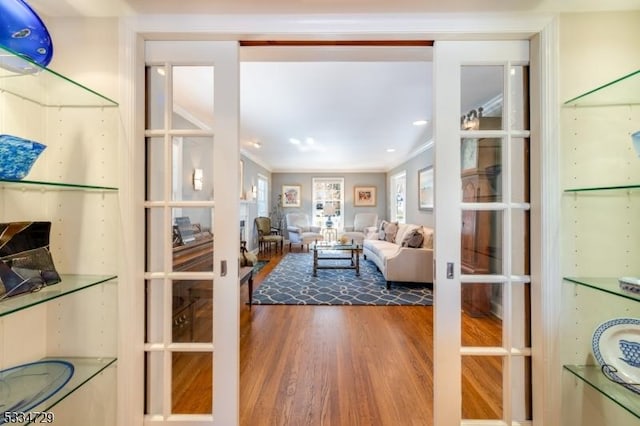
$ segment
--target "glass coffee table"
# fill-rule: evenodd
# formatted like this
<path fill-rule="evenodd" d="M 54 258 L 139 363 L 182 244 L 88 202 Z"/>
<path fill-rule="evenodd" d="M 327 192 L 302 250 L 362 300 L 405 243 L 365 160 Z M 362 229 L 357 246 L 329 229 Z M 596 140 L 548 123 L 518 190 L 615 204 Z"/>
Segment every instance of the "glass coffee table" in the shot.
<path fill-rule="evenodd" d="M 313 277 L 317 276 L 317 269 L 354 269 L 356 277 L 360 275 L 360 269 L 359 254 L 362 250 L 362 247 L 356 243 L 352 243 L 326 242 L 323 241 L 310 244 L 309 248 L 313 253 Z M 320 264 L 321 260 L 323 262 L 327 260 L 337 261 L 341 261 L 328 264 Z"/>

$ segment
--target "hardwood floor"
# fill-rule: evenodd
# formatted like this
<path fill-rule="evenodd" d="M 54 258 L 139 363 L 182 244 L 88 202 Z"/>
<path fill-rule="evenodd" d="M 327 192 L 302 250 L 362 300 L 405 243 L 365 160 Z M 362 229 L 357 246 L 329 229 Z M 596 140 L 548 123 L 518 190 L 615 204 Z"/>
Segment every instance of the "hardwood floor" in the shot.
<path fill-rule="evenodd" d="M 413 425 L 428 426 L 433 424 L 433 307 L 395 306 L 277 306 L 255 305 L 251 308 L 243 304 L 241 309 L 240 342 L 240 417 L 242 426 L 357 425 Z M 462 365 L 463 377 L 462 386 L 463 418 L 490 419 L 500 418 L 502 411 L 502 361 L 495 357 L 463 357 Z M 211 413 L 211 355 L 199 353 L 176 353 L 173 358 L 173 413 Z M 463 345 L 497 346 L 501 345 L 501 321 L 494 317 L 473 318 L 463 314 Z M 273 254 L 269 262 L 254 278 L 256 288 L 282 258 L 281 254 Z M 204 326 L 210 335 L 210 304 L 198 324 Z M 241 286 L 241 300 L 247 301 L 247 284 Z"/>
<path fill-rule="evenodd" d="M 244 306 L 241 313 L 240 405 L 241 425 L 431 425 L 433 392 L 433 307 L 330 306 Z M 501 414 L 502 371 L 500 358 L 465 357 L 462 364 L 465 375 L 463 382 L 463 416 L 467 418 L 499 418 Z M 464 344 L 500 345 L 500 321 L 495 318 L 474 318 L 463 316 L 463 325 L 470 331 L 463 336 Z M 255 279 L 256 287 L 281 258 L 277 253 Z M 246 300 L 246 288 L 242 287 L 242 300 Z"/>

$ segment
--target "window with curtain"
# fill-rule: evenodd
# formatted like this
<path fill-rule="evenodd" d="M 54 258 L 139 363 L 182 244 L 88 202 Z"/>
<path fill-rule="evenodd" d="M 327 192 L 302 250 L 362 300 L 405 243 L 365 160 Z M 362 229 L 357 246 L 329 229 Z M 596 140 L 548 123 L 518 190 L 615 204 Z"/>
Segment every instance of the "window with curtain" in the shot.
<path fill-rule="evenodd" d="M 314 225 L 325 227 L 329 218 L 333 224 L 333 228 L 342 229 L 344 225 L 343 215 L 344 207 L 344 178 L 313 178 L 312 181 L 312 216 Z"/>

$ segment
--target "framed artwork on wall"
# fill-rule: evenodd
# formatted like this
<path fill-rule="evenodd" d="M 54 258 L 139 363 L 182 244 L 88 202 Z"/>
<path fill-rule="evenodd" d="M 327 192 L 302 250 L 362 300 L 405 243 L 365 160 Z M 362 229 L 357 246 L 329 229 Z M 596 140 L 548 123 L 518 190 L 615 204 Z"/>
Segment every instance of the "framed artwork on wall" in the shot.
<path fill-rule="evenodd" d="M 282 185 L 282 207 L 301 207 L 301 185 Z"/>
<path fill-rule="evenodd" d="M 432 210 L 434 206 L 433 189 L 434 183 L 433 166 L 429 166 L 418 171 L 418 175 L 419 207 L 420 210 Z"/>
<path fill-rule="evenodd" d="M 376 186 L 355 186 L 354 189 L 354 206 L 358 207 L 367 206 L 376 206 Z"/>

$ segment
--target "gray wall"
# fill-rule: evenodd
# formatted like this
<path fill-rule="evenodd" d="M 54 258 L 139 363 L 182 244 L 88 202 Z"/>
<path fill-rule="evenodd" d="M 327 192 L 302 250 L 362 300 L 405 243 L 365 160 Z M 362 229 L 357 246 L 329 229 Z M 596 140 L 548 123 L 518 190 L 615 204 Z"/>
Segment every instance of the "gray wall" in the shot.
<path fill-rule="evenodd" d="M 352 226 L 355 213 L 368 212 L 376 212 L 381 220 L 386 217 L 387 192 L 386 174 L 382 172 L 378 173 L 359 173 L 336 172 L 332 173 L 273 173 L 271 182 L 272 188 L 272 206 L 277 202 L 277 196 L 282 193 L 282 185 L 301 185 L 301 208 L 283 208 L 283 214 L 299 211 L 312 215 L 312 178 L 323 177 L 333 177 L 344 178 L 345 186 L 345 203 L 344 214 L 345 226 Z M 354 186 L 375 186 L 377 202 L 374 207 L 353 207 Z"/>
<path fill-rule="evenodd" d="M 434 228 L 434 220 L 433 211 L 427 211 L 419 210 L 418 205 L 418 171 L 426 167 L 433 165 L 433 147 L 415 156 L 398 166 L 389 171 L 386 176 L 387 182 L 390 182 L 392 176 L 402 171 L 406 171 L 407 210 L 406 215 L 406 223 L 420 224 Z M 385 205 L 385 217 L 390 217 L 389 208 Z"/>

